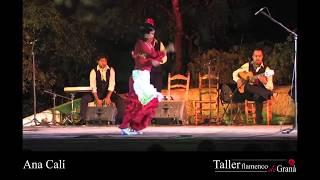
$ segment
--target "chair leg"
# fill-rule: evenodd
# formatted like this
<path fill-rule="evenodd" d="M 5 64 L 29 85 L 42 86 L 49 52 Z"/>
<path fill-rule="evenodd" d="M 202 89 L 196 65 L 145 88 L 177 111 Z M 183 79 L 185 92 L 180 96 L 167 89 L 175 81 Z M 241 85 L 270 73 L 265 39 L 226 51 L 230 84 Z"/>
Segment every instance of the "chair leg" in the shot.
<path fill-rule="evenodd" d="M 246 123 L 248 123 L 248 103 L 246 99 L 245 102 L 245 111 L 246 119 Z"/>
<path fill-rule="evenodd" d="M 198 123 L 198 117 L 197 104 L 196 102 L 193 102 L 194 113 L 196 114 L 194 114 L 195 120 L 195 124 L 197 127 Z"/>
<path fill-rule="evenodd" d="M 253 115 L 253 121 L 256 126 L 256 111 L 255 104 L 251 104 L 252 108 L 251 106 Z"/>
<path fill-rule="evenodd" d="M 252 119 L 253 123 L 256 124 L 256 113 L 255 106 L 252 102 L 251 104 L 248 100 L 245 100 L 245 107 L 246 121 L 248 124 L 249 119 Z"/>
<path fill-rule="evenodd" d="M 270 125 L 272 118 L 272 100 L 267 100 L 267 124 Z"/>
<path fill-rule="evenodd" d="M 195 123 L 196 127 L 198 124 L 198 117 L 199 119 L 198 115 L 198 111 L 196 109 L 196 114 Z"/>

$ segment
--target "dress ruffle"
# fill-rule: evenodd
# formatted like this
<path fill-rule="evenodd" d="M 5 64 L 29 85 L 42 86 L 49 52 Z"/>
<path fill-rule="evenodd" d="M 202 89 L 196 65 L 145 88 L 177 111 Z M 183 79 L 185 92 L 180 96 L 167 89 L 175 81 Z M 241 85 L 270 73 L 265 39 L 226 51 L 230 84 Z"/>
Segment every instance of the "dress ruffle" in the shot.
<path fill-rule="evenodd" d="M 129 92 L 127 97 L 125 101 L 126 105 L 126 107 L 123 118 L 122 123 L 120 126 L 121 129 L 128 128 L 128 126 L 137 131 L 141 130 L 147 127 L 151 122 L 152 118 L 155 114 L 155 111 L 159 104 L 159 102 L 158 98 L 154 98 L 146 104 L 144 105 L 139 101 L 138 97 L 135 93 L 133 87 L 133 80 L 134 79 L 130 78 L 129 83 Z"/>

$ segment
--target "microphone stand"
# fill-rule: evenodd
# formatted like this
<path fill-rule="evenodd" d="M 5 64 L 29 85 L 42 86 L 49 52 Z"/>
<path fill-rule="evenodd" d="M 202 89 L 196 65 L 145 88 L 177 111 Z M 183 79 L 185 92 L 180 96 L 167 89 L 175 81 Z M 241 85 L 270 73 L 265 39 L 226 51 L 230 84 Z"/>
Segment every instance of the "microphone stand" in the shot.
<path fill-rule="evenodd" d="M 53 98 L 53 125 L 56 125 L 56 118 L 55 113 L 56 109 L 55 111 L 56 107 L 56 97 L 60 97 L 66 99 L 71 100 L 70 98 L 60 95 L 50 91 L 44 90 L 44 92 L 49 94 L 53 95 L 52 100 Z"/>
<path fill-rule="evenodd" d="M 297 130 L 297 124 L 298 110 L 297 93 L 297 45 L 298 35 L 294 32 L 289 29 L 281 23 L 274 19 L 269 15 L 262 11 L 261 10 L 261 14 L 262 14 L 267 17 L 273 22 L 279 25 L 283 28 L 288 32 L 294 36 L 294 52 L 295 50 L 294 59 L 294 67 L 292 81 L 292 85 L 290 86 L 293 86 L 293 78 L 294 80 L 294 88 L 295 96 L 294 94 L 295 100 L 294 98 L 295 104 L 295 120 L 293 124 L 293 127 L 291 128 L 286 129 L 282 130 L 282 133 L 286 133 L 287 134 L 295 130 Z M 291 90 L 291 94 L 292 96 L 292 92 Z"/>
<path fill-rule="evenodd" d="M 35 39 L 32 43 L 31 41 L 32 47 L 32 56 L 33 72 L 33 104 L 34 114 L 34 118 L 29 122 L 25 124 L 28 124 L 34 122 L 36 126 L 40 125 L 40 122 L 37 120 L 36 115 L 36 90 L 35 75 L 35 59 L 34 46 L 36 41 Z"/>

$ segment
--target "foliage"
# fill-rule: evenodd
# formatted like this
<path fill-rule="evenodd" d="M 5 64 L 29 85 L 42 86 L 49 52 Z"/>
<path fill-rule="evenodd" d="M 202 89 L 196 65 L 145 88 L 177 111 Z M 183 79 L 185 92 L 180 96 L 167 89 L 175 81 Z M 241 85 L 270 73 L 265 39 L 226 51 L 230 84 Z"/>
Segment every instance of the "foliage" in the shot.
<path fill-rule="evenodd" d="M 276 76 L 274 78 L 275 83 L 280 85 L 289 84 L 291 83 L 293 75 L 294 61 L 294 46 L 292 41 L 292 37 L 288 37 L 287 41 L 283 43 L 275 43 L 273 50 L 268 60 L 268 64 L 275 69 Z"/>
<path fill-rule="evenodd" d="M 35 0 L 33 1 L 23 1 L 23 70 L 23 84 L 22 89 L 24 97 L 24 104 L 31 104 L 28 103 L 31 99 L 32 91 L 32 44 L 30 43 L 36 40 L 33 51 L 34 52 L 36 83 L 37 93 L 40 97 L 40 99 L 44 97 L 43 90 L 48 89 L 58 89 L 62 90 L 64 86 L 73 85 L 80 83 L 84 84 L 87 80 L 88 72 L 87 68 L 94 59 L 95 53 L 95 47 L 92 42 L 88 39 L 85 28 L 84 28 L 71 17 L 67 18 L 63 17 L 51 1 Z"/>
<path fill-rule="evenodd" d="M 24 1 L 23 22 L 23 35 L 24 40 L 23 47 L 23 92 L 26 93 L 30 90 L 30 83 L 32 79 L 32 45 L 29 43 L 36 38 L 38 40 L 34 46 L 36 69 L 37 88 L 40 89 L 52 87 L 57 84 L 57 80 L 60 79 L 59 84 L 62 87 L 65 83 L 59 78 L 63 77 L 68 83 L 81 82 L 79 77 L 83 77 L 80 69 L 94 59 L 93 53 L 95 49 L 92 43 L 87 38 L 85 30 L 71 18 L 67 19 L 63 18 L 51 2 L 35 1 Z"/>
<path fill-rule="evenodd" d="M 208 68 L 210 64 L 211 69 L 210 69 L 213 74 L 219 74 L 221 83 L 232 83 L 232 77 L 231 75 L 233 71 L 237 68 L 239 64 L 243 64 L 245 58 L 237 53 L 220 51 L 215 49 L 211 49 L 207 51 L 192 59 L 192 60 L 188 65 L 188 69 L 191 73 L 191 84 L 194 88 L 198 86 L 198 75 L 199 73 L 204 74 L 208 74 Z"/>

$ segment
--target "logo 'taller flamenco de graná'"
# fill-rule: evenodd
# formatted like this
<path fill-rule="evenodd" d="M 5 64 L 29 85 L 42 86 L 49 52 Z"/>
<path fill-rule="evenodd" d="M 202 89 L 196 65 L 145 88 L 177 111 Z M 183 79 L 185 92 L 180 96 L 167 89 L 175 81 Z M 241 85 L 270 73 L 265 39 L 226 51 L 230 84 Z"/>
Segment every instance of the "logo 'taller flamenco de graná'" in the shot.
<path fill-rule="evenodd" d="M 289 167 L 284 166 L 280 165 L 274 165 L 270 167 L 270 168 L 266 171 L 271 173 L 274 172 L 296 172 L 295 161 L 294 159 L 289 159 L 288 161 Z"/>

